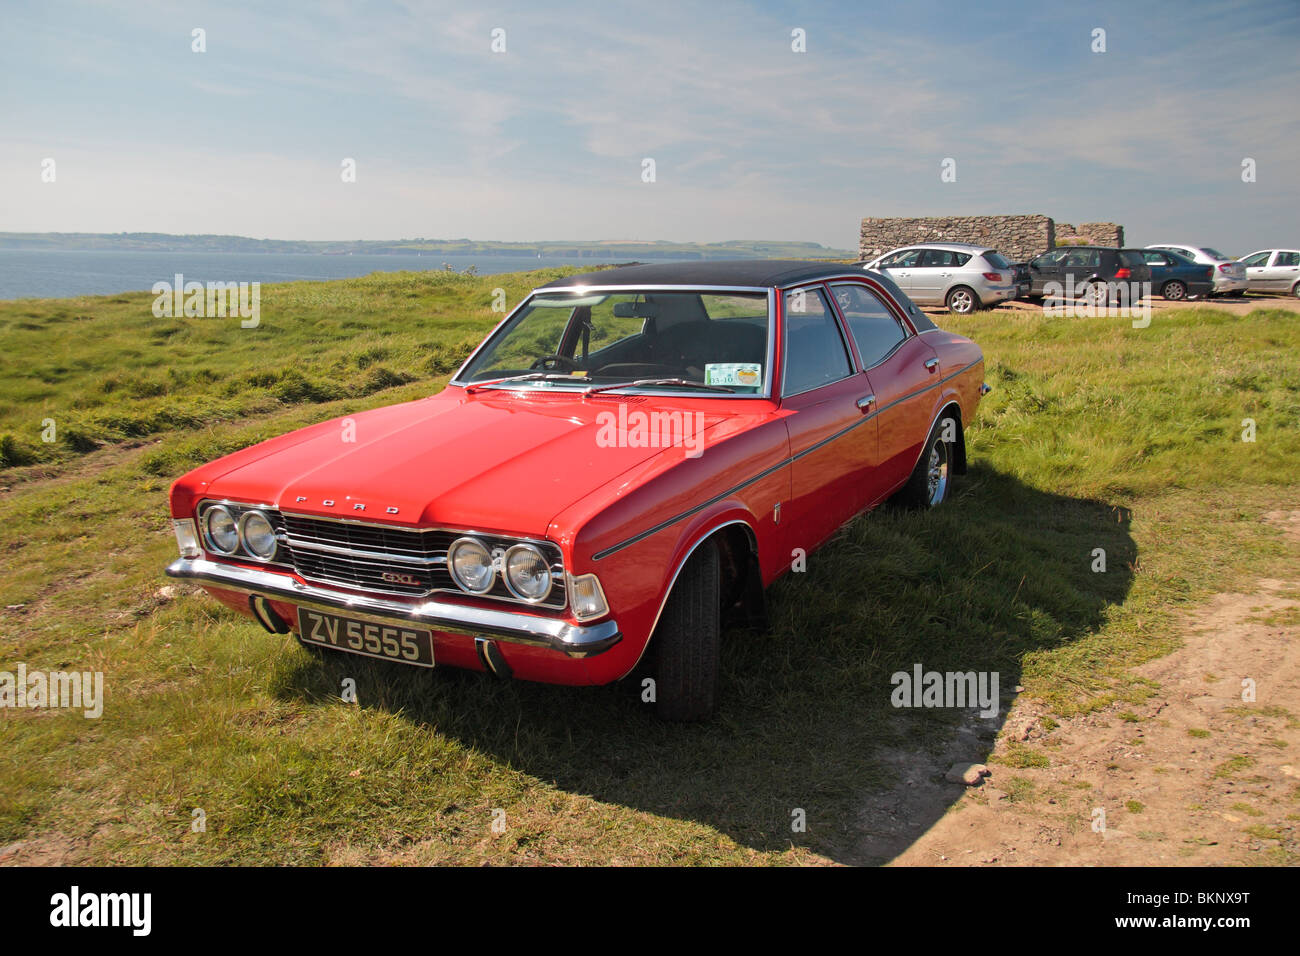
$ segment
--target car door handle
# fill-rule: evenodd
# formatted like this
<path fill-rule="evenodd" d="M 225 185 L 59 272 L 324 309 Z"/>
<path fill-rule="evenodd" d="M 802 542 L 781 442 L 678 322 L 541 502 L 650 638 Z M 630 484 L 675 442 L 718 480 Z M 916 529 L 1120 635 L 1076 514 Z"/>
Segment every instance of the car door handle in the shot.
<path fill-rule="evenodd" d="M 876 403 L 876 398 L 873 393 L 857 400 L 856 404 L 859 409 L 864 412 L 873 405 Z"/>
<path fill-rule="evenodd" d="M 924 366 L 928 371 L 933 372 L 937 369 L 940 361 L 936 358 L 931 358 L 925 361 Z"/>

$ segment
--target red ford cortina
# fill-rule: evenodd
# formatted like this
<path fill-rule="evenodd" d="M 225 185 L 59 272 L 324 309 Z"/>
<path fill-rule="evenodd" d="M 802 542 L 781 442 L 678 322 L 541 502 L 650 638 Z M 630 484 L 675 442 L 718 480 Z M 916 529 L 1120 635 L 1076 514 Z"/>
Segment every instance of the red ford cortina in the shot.
<path fill-rule="evenodd" d="M 699 719 L 714 709 L 722 617 L 736 612 L 760 621 L 764 588 L 856 515 L 892 497 L 917 508 L 938 505 L 965 464 L 964 430 L 984 392 L 982 352 L 972 341 L 937 328 L 885 276 L 832 265 L 775 260 L 628 266 L 568 278 L 538 288 L 487 337 L 442 392 L 424 399 L 317 424 L 229 455 L 184 475 L 171 488 L 170 504 L 181 556 L 166 572 L 199 584 L 276 635 L 292 632 L 307 645 L 420 666 L 445 665 L 558 684 L 601 684 L 624 678 L 645 658 L 657 712 L 667 719 Z"/>

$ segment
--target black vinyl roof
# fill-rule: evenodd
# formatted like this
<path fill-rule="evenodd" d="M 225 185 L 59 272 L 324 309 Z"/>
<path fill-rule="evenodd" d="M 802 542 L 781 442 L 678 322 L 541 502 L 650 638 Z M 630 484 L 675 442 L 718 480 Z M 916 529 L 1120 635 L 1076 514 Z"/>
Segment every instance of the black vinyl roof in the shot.
<path fill-rule="evenodd" d="M 862 272 L 861 265 L 793 260 L 745 259 L 741 260 L 695 260 L 631 265 L 568 276 L 543 285 L 541 289 L 582 285 L 683 285 L 777 287 L 849 273 Z"/>

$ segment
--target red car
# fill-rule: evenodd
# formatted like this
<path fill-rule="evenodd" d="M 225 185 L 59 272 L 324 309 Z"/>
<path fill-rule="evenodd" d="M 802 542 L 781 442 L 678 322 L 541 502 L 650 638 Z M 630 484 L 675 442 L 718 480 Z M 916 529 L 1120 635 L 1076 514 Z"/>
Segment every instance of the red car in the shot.
<path fill-rule="evenodd" d="M 443 391 L 433 396 L 307 427 L 203 465 L 173 483 L 169 504 L 182 556 L 166 572 L 202 584 L 212 596 L 280 635 L 293 631 L 304 644 L 419 666 L 446 665 L 565 685 L 603 684 L 626 677 L 646 658 L 641 693 L 665 719 L 700 719 L 715 708 L 721 617 L 736 611 L 760 617 L 764 590 L 857 515 L 891 497 L 920 508 L 940 504 L 966 463 L 963 433 L 984 393 L 982 352 L 971 340 L 936 328 L 886 277 L 843 266 L 775 260 L 628 266 L 570 277 L 534 290 L 480 345 Z"/>

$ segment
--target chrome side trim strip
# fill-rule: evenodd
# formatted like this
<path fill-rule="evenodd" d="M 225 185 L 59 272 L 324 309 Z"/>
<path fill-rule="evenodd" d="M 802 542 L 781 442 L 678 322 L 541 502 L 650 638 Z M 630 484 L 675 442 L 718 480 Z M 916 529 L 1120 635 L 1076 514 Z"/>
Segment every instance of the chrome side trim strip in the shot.
<path fill-rule="evenodd" d="M 623 639 L 615 620 L 607 620 L 592 625 L 576 625 L 564 620 L 429 600 L 409 604 L 365 595 L 347 594 L 301 583 L 286 574 L 234 566 L 205 559 L 178 559 L 165 569 L 168 576 L 271 600 L 282 600 L 298 606 L 372 622 L 414 624 L 435 630 L 546 648 L 560 652 L 573 659 L 599 655 Z"/>

